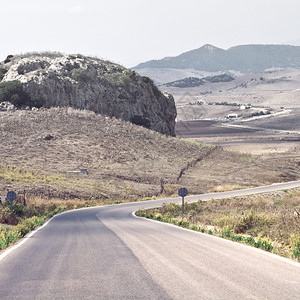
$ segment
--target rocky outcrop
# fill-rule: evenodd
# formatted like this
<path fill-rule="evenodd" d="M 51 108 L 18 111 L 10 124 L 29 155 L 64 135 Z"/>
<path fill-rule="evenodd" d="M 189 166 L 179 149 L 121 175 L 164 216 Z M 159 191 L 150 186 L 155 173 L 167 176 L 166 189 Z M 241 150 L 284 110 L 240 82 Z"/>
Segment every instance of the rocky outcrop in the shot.
<path fill-rule="evenodd" d="M 34 54 L 11 56 L 0 65 L 0 67 L 8 71 L 3 74 L 2 82 L 12 81 L 16 80 L 22 82 L 24 90 L 33 98 L 41 100 L 44 106 L 48 108 L 54 106 L 65 107 L 69 106 L 74 108 L 91 110 L 97 113 L 117 118 L 137 124 L 168 135 L 175 136 L 175 128 L 176 109 L 173 97 L 169 94 L 160 92 L 150 78 L 140 76 L 135 72 L 113 63 L 96 58 L 79 55 L 66 55 L 55 53 L 44 53 L 40 54 Z"/>

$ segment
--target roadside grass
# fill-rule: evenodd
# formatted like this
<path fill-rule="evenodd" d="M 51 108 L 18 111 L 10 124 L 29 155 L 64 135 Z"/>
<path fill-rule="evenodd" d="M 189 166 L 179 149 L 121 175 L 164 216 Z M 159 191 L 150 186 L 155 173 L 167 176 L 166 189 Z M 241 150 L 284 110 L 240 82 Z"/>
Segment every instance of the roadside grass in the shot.
<path fill-rule="evenodd" d="M 286 257 L 300 261 L 300 188 L 294 188 L 289 190 L 223 199 L 219 200 L 203 201 L 199 200 L 193 203 L 185 203 L 185 211 L 184 218 L 181 217 L 181 205 L 173 203 L 166 204 L 159 208 L 144 210 L 137 210 L 136 215 L 172 224 L 193 230 L 215 235 L 224 238 L 243 243 Z"/>

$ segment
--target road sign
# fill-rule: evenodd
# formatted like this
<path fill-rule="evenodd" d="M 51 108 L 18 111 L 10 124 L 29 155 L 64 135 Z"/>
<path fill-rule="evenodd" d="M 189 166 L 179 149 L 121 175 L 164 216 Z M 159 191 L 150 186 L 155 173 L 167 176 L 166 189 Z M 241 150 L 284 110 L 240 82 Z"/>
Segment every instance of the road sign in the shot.
<path fill-rule="evenodd" d="M 13 191 L 9 191 L 7 194 L 7 199 L 11 201 L 11 202 L 15 200 L 17 197 L 16 193 Z"/>
<path fill-rule="evenodd" d="M 179 196 L 184 197 L 188 195 L 188 192 L 186 188 L 180 188 L 178 192 Z"/>
<path fill-rule="evenodd" d="M 14 191 L 10 191 L 7 193 L 7 197 L 6 197 L 9 201 L 10 199 L 11 205 L 11 213 L 13 210 L 13 202 L 17 197 L 16 193 Z"/>
<path fill-rule="evenodd" d="M 188 190 L 185 188 L 180 188 L 178 191 L 179 196 L 183 197 L 182 198 L 182 218 L 183 220 L 184 212 L 184 197 L 188 195 Z"/>

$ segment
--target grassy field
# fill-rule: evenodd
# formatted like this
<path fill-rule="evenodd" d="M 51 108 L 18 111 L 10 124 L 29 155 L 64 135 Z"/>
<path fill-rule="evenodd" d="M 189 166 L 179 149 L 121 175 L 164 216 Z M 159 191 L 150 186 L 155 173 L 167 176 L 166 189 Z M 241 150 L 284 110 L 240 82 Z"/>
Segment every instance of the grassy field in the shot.
<path fill-rule="evenodd" d="M 138 210 L 137 215 L 170 223 L 195 230 L 204 232 L 248 244 L 289 258 L 293 258 L 300 261 L 300 188 L 294 189 L 248 196 L 230 198 L 230 199 L 213 200 L 205 202 L 201 201 L 185 204 L 185 214 L 183 220 L 181 214 L 181 206 L 174 203 L 167 204 L 161 207 L 147 210 Z"/>
<path fill-rule="evenodd" d="M 68 108 L 53 108 L 48 110 L 30 111 L 0 112 L 0 187 L 0 196 L 4 198 L 8 190 L 15 190 L 19 196 L 25 194 L 27 198 L 36 197 L 46 199 L 114 199 L 135 199 L 163 195 L 167 196 L 176 195 L 179 186 L 186 185 L 193 194 L 217 190 L 219 191 L 260 185 L 277 182 L 293 180 L 300 178 L 299 166 L 295 160 L 287 158 L 274 159 L 270 160 L 248 154 L 226 151 L 219 147 L 188 140 L 169 137 L 133 124 L 95 114 L 89 111 L 81 111 Z M 87 168 L 88 175 L 71 172 Z"/>

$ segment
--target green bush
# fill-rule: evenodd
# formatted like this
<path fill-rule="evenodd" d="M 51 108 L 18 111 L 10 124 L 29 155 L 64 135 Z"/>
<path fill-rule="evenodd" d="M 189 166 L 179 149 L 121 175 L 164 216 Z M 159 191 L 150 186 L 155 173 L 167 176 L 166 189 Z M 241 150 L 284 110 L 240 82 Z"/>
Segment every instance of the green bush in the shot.
<path fill-rule="evenodd" d="M 132 77 L 131 72 L 132 71 L 126 71 L 124 72 L 117 72 L 112 74 L 108 74 L 106 78 L 110 84 L 114 85 L 112 86 L 127 88 L 129 87 L 132 80 L 131 77 Z"/>
<path fill-rule="evenodd" d="M 4 76 L 7 72 L 8 70 L 4 68 L 0 68 L 0 82 L 2 80 Z"/>
<path fill-rule="evenodd" d="M 262 214 L 255 214 L 252 209 L 251 209 L 249 213 L 239 220 L 238 220 L 234 226 L 234 232 L 237 233 L 245 233 L 250 230 L 254 228 L 259 227 L 268 226 L 274 222 L 274 220 Z"/>
<path fill-rule="evenodd" d="M 87 69 L 79 68 L 74 68 L 76 69 L 72 69 L 70 73 L 71 77 L 72 78 L 78 82 L 83 83 L 88 83 L 92 78 Z"/>
<path fill-rule="evenodd" d="M 12 243 L 16 241 L 31 231 L 44 223 L 45 219 L 44 217 L 39 217 L 35 216 L 33 217 L 28 219 L 22 220 L 19 224 L 14 227 L 10 228 L 0 228 L 0 250 L 4 249 Z"/>
<path fill-rule="evenodd" d="M 265 238 L 266 239 L 263 239 L 259 238 L 257 242 L 253 245 L 255 245 L 255 247 L 263 249 L 270 252 L 271 251 L 273 250 L 273 247 L 271 242 Z"/>
<path fill-rule="evenodd" d="M 24 106 L 28 106 L 33 107 L 31 106 L 39 107 L 43 106 L 45 102 L 43 98 L 39 96 L 32 96 L 32 97 L 23 89 L 23 85 L 20 81 L 16 80 L 12 81 L 2 82 L 0 84 L 0 102 L 2 102 L 6 101 L 12 103 L 14 106 L 19 107 Z"/>
<path fill-rule="evenodd" d="M 20 217 L 24 216 L 26 208 L 23 204 L 19 203 L 14 203 L 13 206 L 13 213 L 19 217 Z"/>
<path fill-rule="evenodd" d="M 0 85 L 0 102 L 2 102 L 6 101 L 10 102 L 16 106 L 19 107 L 23 105 L 28 105 L 30 102 L 30 96 L 23 89 L 22 83 L 20 81 L 14 80 L 15 81 L 1 82 Z"/>
<path fill-rule="evenodd" d="M 178 220 L 176 225 L 186 228 L 189 228 L 189 224 L 188 220 L 184 219 L 179 219 L 181 220 Z"/>
<path fill-rule="evenodd" d="M 44 98 L 42 96 L 36 95 L 35 95 L 31 96 L 31 98 L 30 105 L 28 106 L 35 107 L 39 108 L 43 106 L 44 106 L 46 102 Z"/>
<path fill-rule="evenodd" d="M 232 237 L 232 233 L 228 226 L 226 226 L 224 230 L 222 232 L 222 237 L 225 238 L 231 238 Z"/>
<path fill-rule="evenodd" d="M 300 261 L 300 235 L 292 234 L 290 237 L 290 243 L 292 247 L 292 250 L 294 258 Z"/>
<path fill-rule="evenodd" d="M 231 230 L 234 223 L 234 221 L 233 217 L 227 216 L 223 216 L 219 218 L 215 221 L 215 225 L 219 227 L 223 228 L 227 226 L 231 228 Z"/>
<path fill-rule="evenodd" d="M 154 219 L 160 221 L 161 221 L 163 217 L 162 216 L 160 213 L 155 213 L 154 215 Z"/>

